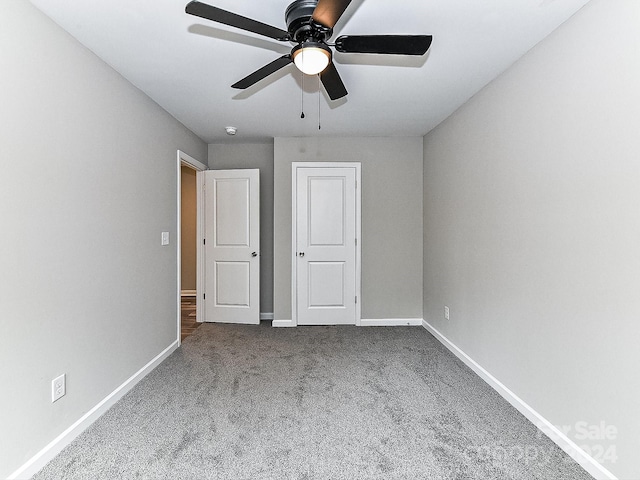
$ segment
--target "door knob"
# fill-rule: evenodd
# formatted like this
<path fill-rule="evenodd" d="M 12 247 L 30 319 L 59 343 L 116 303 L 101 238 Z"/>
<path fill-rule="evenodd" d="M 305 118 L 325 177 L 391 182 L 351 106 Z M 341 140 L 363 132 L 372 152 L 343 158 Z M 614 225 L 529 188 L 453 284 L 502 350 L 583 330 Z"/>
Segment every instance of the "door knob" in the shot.
<path fill-rule="evenodd" d="M 257 253 L 256 252 L 252 252 L 252 257 L 256 257 L 257 255 Z"/>
<path fill-rule="evenodd" d="M 300 257 L 304 257 L 305 255 L 305 253 L 304 252 L 300 252 L 299 255 Z"/>

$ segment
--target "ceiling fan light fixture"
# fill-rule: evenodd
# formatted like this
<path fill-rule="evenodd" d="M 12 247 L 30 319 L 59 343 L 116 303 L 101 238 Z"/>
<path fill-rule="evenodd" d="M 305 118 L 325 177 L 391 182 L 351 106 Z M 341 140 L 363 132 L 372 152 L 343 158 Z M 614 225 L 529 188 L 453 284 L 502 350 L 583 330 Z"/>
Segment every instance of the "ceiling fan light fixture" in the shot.
<path fill-rule="evenodd" d="M 298 69 L 305 74 L 310 75 L 317 75 L 326 69 L 331 60 L 331 51 L 325 44 L 317 42 L 307 41 L 295 47 L 292 51 L 292 56 L 295 64 Z"/>

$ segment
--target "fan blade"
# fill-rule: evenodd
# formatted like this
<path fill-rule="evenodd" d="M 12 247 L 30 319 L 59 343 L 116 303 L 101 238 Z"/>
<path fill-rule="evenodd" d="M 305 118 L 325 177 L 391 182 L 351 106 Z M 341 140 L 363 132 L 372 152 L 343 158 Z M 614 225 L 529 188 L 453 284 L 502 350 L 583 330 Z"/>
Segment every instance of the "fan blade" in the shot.
<path fill-rule="evenodd" d="M 281 41 L 288 41 L 290 37 L 289 33 L 283 30 L 233 13 L 228 11 L 199 2 L 194 0 L 187 4 L 185 9 L 186 13 L 220 23 L 255 33 Z"/>
<path fill-rule="evenodd" d="M 351 2 L 351 0 L 319 0 L 312 15 L 312 19 L 316 22 L 328 28 L 333 28 L 339 19 Z"/>
<path fill-rule="evenodd" d="M 347 53 L 363 53 L 382 54 L 405 55 L 424 55 L 430 47 L 432 40 L 432 36 L 428 35 L 373 35 L 369 36 L 342 36 L 336 39 L 335 46 L 337 51 Z"/>
<path fill-rule="evenodd" d="M 292 61 L 291 55 L 285 55 L 266 65 L 233 85 L 232 88 L 241 89 L 245 89 L 251 86 L 270 75 L 293 62 Z"/>
<path fill-rule="evenodd" d="M 319 74 L 325 89 L 327 92 L 331 100 L 336 100 L 347 95 L 348 93 L 336 68 L 332 61 L 325 70 Z"/>

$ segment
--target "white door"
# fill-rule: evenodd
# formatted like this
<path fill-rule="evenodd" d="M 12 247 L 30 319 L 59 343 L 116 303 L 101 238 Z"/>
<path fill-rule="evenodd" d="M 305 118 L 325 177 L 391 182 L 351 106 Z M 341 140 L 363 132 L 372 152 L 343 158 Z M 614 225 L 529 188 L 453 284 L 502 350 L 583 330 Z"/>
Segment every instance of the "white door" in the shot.
<path fill-rule="evenodd" d="M 204 172 L 205 180 L 205 321 L 210 322 L 260 324 L 259 303 L 260 253 L 259 234 L 259 170 L 221 170 Z"/>
<path fill-rule="evenodd" d="M 294 165 L 296 180 L 295 235 L 294 249 L 296 274 L 295 299 L 298 325 L 319 325 L 356 324 L 358 319 L 357 298 L 357 237 L 359 230 L 357 223 L 357 190 L 356 185 L 359 169 L 352 167 L 302 167 Z"/>

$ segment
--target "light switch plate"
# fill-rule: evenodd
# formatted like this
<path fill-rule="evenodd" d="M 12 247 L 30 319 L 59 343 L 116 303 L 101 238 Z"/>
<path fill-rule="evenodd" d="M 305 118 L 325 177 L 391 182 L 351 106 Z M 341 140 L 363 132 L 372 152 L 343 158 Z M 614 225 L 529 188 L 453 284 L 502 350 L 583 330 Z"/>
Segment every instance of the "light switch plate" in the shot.
<path fill-rule="evenodd" d="M 169 232 L 162 232 L 161 241 L 161 245 L 164 246 L 169 245 Z"/>
<path fill-rule="evenodd" d="M 450 311 L 448 306 L 445 306 L 444 309 L 444 316 L 445 320 L 449 320 L 450 318 Z"/>

